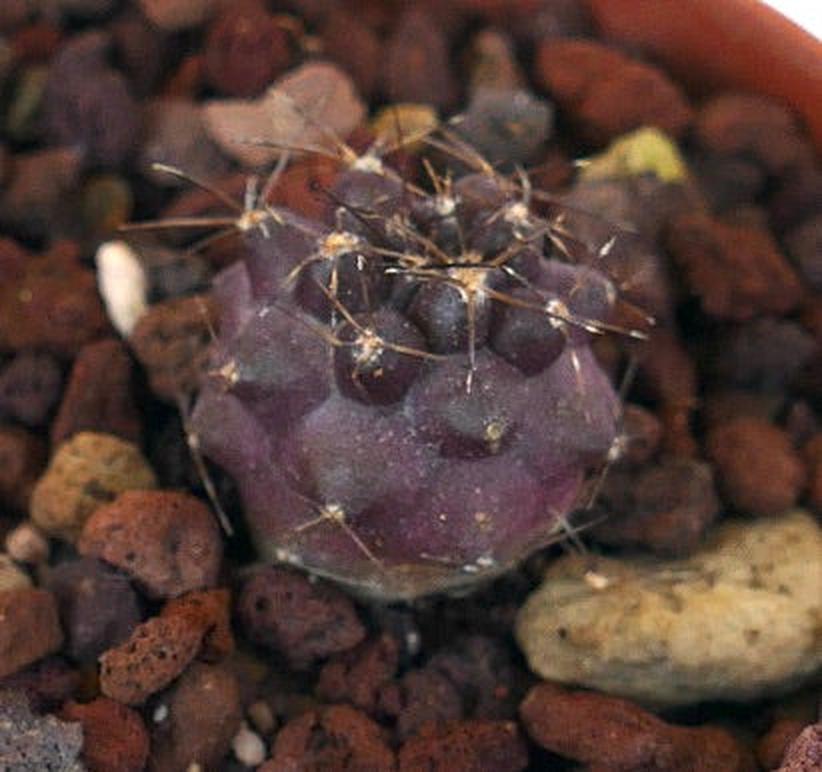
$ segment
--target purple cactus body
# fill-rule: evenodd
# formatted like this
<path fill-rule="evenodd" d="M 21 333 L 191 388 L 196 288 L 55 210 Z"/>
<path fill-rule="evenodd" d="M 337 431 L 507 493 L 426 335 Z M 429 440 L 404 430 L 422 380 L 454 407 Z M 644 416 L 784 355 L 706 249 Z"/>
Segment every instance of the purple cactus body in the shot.
<path fill-rule="evenodd" d="M 409 598 L 497 575 L 555 537 L 563 520 L 576 505 L 586 476 L 603 462 L 617 435 L 620 401 L 589 347 L 594 331 L 609 317 L 616 295 L 607 277 L 590 266 L 563 262 L 517 188 L 491 173 L 468 175 L 430 197 L 407 185 L 377 161 L 341 172 L 330 197 L 336 203 L 325 222 L 313 222 L 285 210 L 270 211 L 265 221 L 245 234 L 249 257 L 218 276 L 214 293 L 222 321 L 209 375 L 200 393 L 192 420 L 202 450 L 236 479 L 256 546 L 263 558 L 292 563 L 384 599 Z"/>

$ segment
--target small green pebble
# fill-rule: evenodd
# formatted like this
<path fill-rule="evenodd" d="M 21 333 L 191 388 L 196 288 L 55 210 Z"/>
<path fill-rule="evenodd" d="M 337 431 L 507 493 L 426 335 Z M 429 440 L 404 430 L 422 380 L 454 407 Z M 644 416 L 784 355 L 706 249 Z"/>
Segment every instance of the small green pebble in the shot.
<path fill-rule="evenodd" d="M 82 218 L 86 231 L 97 236 L 103 236 L 111 234 L 121 225 L 129 220 L 132 211 L 133 197 L 130 188 L 124 179 L 115 175 L 100 175 L 87 180 L 82 195 Z"/>
<path fill-rule="evenodd" d="M 675 141 L 658 129 L 650 127 L 644 127 L 619 137 L 602 153 L 584 161 L 581 165 L 580 178 L 588 180 L 639 176 L 645 174 L 653 174 L 663 182 L 682 182 L 688 178 L 688 169 Z"/>
<path fill-rule="evenodd" d="M 24 70 L 16 80 L 10 100 L 4 123 L 5 131 L 8 137 L 18 142 L 30 141 L 35 138 L 39 116 L 48 75 L 48 68 L 44 66 L 34 66 Z"/>

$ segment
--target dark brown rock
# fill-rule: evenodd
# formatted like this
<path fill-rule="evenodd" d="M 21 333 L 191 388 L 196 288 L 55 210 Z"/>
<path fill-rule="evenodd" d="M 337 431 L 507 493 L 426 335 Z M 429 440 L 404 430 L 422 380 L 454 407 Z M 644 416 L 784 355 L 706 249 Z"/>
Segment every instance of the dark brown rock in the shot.
<path fill-rule="evenodd" d="M 223 769 L 221 762 L 229 751 L 231 742 L 241 725 L 242 713 L 240 690 L 237 678 L 226 666 L 195 663 L 181 677 L 173 687 L 162 699 L 168 710 L 167 716 L 152 729 L 152 754 L 149 766 L 150 772 L 178 772 L 195 763 L 205 770 Z"/>
<path fill-rule="evenodd" d="M 788 747 L 799 735 L 803 730 L 805 726 L 804 722 L 792 719 L 781 719 L 774 722 L 765 734 L 758 739 L 756 746 L 756 754 L 759 764 L 765 770 L 773 770 L 780 767 Z"/>
<path fill-rule="evenodd" d="M 109 772 L 115 769 L 121 772 L 142 772 L 149 756 L 149 736 L 141 715 L 136 711 L 108 698 L 100 697 L 91 702 L 82 704 L 71 701 L 60 710 L 60 718 L 69 722 L 79 722 L 83 731 L 83 749 L 80 757 L 89 772 Z"/>
<path fill-rule="evenodd" d="M 45 467 L 47 458 L 47 449 L 45 443 L 38 437 L 22 427 L 0 425 L 0 510 L 19 512 L 26 511 L 34 484 Z"/>
<path fill-rule="evenodd" d="M 683 93 L 660 69 L 631 58 L 616 50 L 600 43 L 588 40 L 560 39 L 544 41 L 537 49 L 535 63 L 535 78 L 550 94 L 577 125 L 583 138 L 595 144 L 603 144 L 633 129 L 648 125 L 658 127 L 675 137 L 682 135 L 692 118 L 692 111 Z"/>
<path fill-rule="evenodd" d="M 742 512 L 762 516 L 781 514 L 796 504 L 806 479 L 806 471 L 800 455 L 795 451 L 787 434 L 770 422 L 755 418 L 740 418 L 717 426 L 709 434 L 706 441 L 707 453 L 716 465 L 720 486 L 729 503 Z"/>
<path fill-rule="evenodd" d="M 358 14 L 339 7 L 327 15 L 320 31 L 323 54 L 343 68 L 352 78 L 361 94 L 366 98 L 372 96 L 378 86 L 383 58 L 383 47 L 379 37 L 369 26 L 361 21 Z"/>
<path fill-rule="evenodd" d="M 755 226 L 722 222 L 706 214 L 692 213 L 679 216 L 671 222 L 667 237 L 667 245 L 691 292 L 699 298 L 704 312 L 717 318 L 744 321 L 766 313 L 781 315 L 793 310 L 801 300 L 802 289 L 797 275 L 768 232 Z"/>
<path fill-rule="evenodd" d="M 137 595 L 128 579 L 95 559 L 84 558 L 60 563 L 48 574 L 46 585 L 56 599 L 61 620 L 66 637 L 65 652 L 74 660 L 85 663 L 94 662 L 105 650 L 120 644 L 128 638 L 143 618 Z"/>
<path fill-rule="evenodd" d="M 33 588 L 0 591 L 0 643 L 0 678 L 7 676 L 58 650 L 63 642 L 63 636 L 59 621 L 56 603 L 52 594 L 45 590 Z"/>
<path fill-rule="evenodd" d="M 314 661 L 352 648 L 364 639 L 365 631 L 349 598 L 334 587 L 321 581 L 311 581 L 305 575 L 286 569 L 269 567 L 258 570 L 245 584 L 238 600 L 238 613 L 247 635 L 253 641 L 279 651 L 292 666 L 303 667 Z"/>
<path fill-rule="evenodd" d="M 0 370 L 0 415 L 13 419 L 31 427 L 39 427 L 46 421 L 60 396 L 62 384 L 62 371 L 55 357 L 45 352 L 25 351 L 19 353 Z"/>
<path fill-rule="evenodd" d="M 95 556 L 121 569 L 131 576 L 154 598 L 176 597 L 188 591 L 209 588 L 216 584 L 222 557 L 222 541 L 217 523 L 212 513 L 200 500 L 188 494 L 169 491 L 128 491 L 105 506 L 98 508 L 86 524 L 78 544 L 81 554 Z"/>
<path fill-rule="evenodd" d="M 142 432 L 141 421 L 132 387 L 132 362 L 123 344 L 117 339 L 106 339 L 84 346 L 74 362 L 59 410 L 50 431 L 52 445 L 56 446 L 79 431 L 92 431 L 115 435 L 137 444 L 141 441 Z"/>

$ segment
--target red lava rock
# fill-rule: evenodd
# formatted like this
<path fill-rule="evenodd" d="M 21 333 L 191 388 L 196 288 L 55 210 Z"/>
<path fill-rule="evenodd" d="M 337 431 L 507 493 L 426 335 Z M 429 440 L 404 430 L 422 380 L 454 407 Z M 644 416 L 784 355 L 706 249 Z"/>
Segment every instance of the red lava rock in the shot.
<path fill-rule="evenodd" d="M 520 718 L 527 732 L 535 742 L 550 752 L 569 758 L 597 772 L 644 770 L 651 772 L 753 772 L 755 765 L 748 753 L 727 731 L 713 727 L 678 727 L 667 723 L 629 701 L 593 692 L 567 691 L 548 683 L 542 683 L 532 689 L 520 707 Z"/>
<path fill-rule="evenodd" d="M 788 747 L 778 772 L 812 772 L 819 769 L 822 764 L 822 721 L 805 728 L 799 735 Z"/>
<path fill-rule="evenodd" d="M 535 76 L 537 83 L 547 90 L 578 127 L 583 138 L 594 144 L 603 144 L 633 129 L 648 125 L 655 126 L 678 138 L 692 121 L 692 111 L 682 91 L 659 69 L 629 57 L 619 51 L 602 44 L 587 40 L 561 39 L 544 41 L 537 49 L 535 64 Z"/>
<path fill-rule="evenodd" d="M 755 159 L 769 174 L 780 174 L 795 166 L 812 159 L 812 151 L 793 114 L 788 108 L 765 96 L 739 93 L 722 93 L 708 100 L 697 113 L 694 123 L 694 135 L 698 144 L 716 154 L 740 156 Z"/>
<path fill-rule="evenodd" d="M 706 441 L 706 451 L 716 465 L 719 483 L 729 503 L 743 512 L 764 516 L 780 514 L 795 505 L 805 482 L 806 472 L 801 456 L 795 451 L 787 434 L 769 422 L 755 418 L 740 418 L 717 426 L 709 434 Z"/>
<path fill-rule="evenodd" d="M 151 387 L 157 396 L 172 403 L 197 388 L 208 363 L 210 336 L 210 325 L 213 320 L 213 311 L 209 299 L 197 296 L 166 300 L 151 307 L 138 321 L 130 337 L 130 342 L 138 359 L 147 371 Z"/>
<path fill-rule="evenodd" d="M 686 554 L 698 546 L 706 530 L 720 512 L 721 505 L 715 488 L 711 465 L 692 459 L 671 457 L 636 471 L 613 470 L 606 481 L 596 506 L 609 516 L 591 530 L 591 534 L 597 541 L 610 545 L 643 547 L 664 555 L 676 556 Z"/>
<path fill-rule="evenodd" d="M 136 148 L 139 141 L 142 119 L 139 105 L 131 94 L 126 79 L 104 61 L 111 38 L 105 33 L 93 31 L 80 34 L 67 41 L 52 60 L 43 100 L 45 131 L 52 144 L 79 148 L 85 162 L 92 165 L 117 166 L 126 161 Z"/>
<path fill-rule="evenodd" d="M 383 713 L 394 718 L 397 737 L 403 740 L 417 733 L 424 727 L 461 719 L 464 715 L 463 700 L 455 684 L 444 674 L 433 668 L 422 668 L 408 671 L 397 683 L 390 683 L 382 690 L 380 708 Z"/>
<path fill-rule="evenodd" d="M 183 672 L 194 659 L 200 648 L 203 631 L 181 615 L 154 617 L 137 627 L 129 638 L 124 643 L 105 652 L 100 658 L 100 689 L 104 695 L 127 705 L 142 705 L 148 697 L 166 687 Z"/>
<path fill-rule="evenodd" d="M 216 584 L 222 557 L 222 541 L 216 520 L 206 505 L 189 494 L 170 491 L 135 491 L 125 491 L 112 502 L 98 508 L 87 522 L 78 543 L 79 553 L 100 558 L 126 572 L 153 598 L 175 597 L 192 590 L 208 588 Z"/>
<path fill-rule="evenodd" d="M 199 659 L 209 662 L 218 662 L 234 651 L 234 640 L 230 620 L 231 612 L 230 593 L 226 588 L 206 591 L 194 591 L 169 601 L 162 610 L 161 617 L 179 617 L 188 621 L 191 626 L 201 630 L 202 640 L 202 647 L 199 653 Z"/>
<path fill-rule="evenodd" d="M 278 76 L 289 67 L 293 59 L 289 33 L 260 0 L 241 0 L 232 4 L 212 22 L 205 40 L 204 57 L 204 75 L 208 83 L 223 94 L 234 97 L 247 98 L 256 96 Z"/>
<path fill-rule="evenodd" d="M 419 772 L 426 770 L 433 772 L 485 772 L 490 769 L 499 772 L 517 772 L 528 767 L 528 753 L 527 748 L 514 722 L 476 720 L 457 722 L 430 729 L 405 742 L 398 755 L 399 772 Z"/>
<path fill-rule="evenodd" d="M 55 447 L 78 432 L 91 431 L 115 435 L 139 445 L 142 435 L 141 418 L 138 411 L 132 386 L 132 362 L 124 345 L 117 339 L 107 339 L 85 345 L 75 359 L 57 416 L 51 425 L 51 444 Z"/>
<path fill-rule="evenodd" d="M 436 24 L 431 16 L 423 10 L 410 7 L 398 20 L 391 36 L 386 43 L 383 67 L 383 88 L 391 102 L 429 103 L 442 110 L 447 110 L 454 105 L 457 95 L 457 87 L 449 59 L 449 43 L 441 27 Z"/>
<path fill-rule="evenodd" d="M 353 648 L 364 639 L 365 631 L 349 598 L 333 586 L 320 581 L 313 581 L 301 573 L 277 567 L 267 567 L 257 571 L 244 585 L 237 603 L 239 617 L 249 638 L 256 643 L 278 650 L 293 667 L 305 667 L 313 661 Z"/>
<path fill-rule="evenodd" d="M 687 213 L 671 221 L 667 237 L 667 246 L 692 292 L 699 297 L 704 313 L 723 319 L 744 321 L 760 314 L 785 314 L 798 306 L 802 291 L 797 275 L 768 232 L 760 228 L 726 223 L 702 213 Z"/>
<path fill-rule="evenodd" d="M 47 459 L 47 449 L 45 443 L 38 437 L 22 427 L 0 425 L 0 511 L 5 510 L 19 512 L 26 511 L 33 487 L 45 467 Z"/>
<path fill-rule="evenodd" d="M 51 239 L 56 234 L 69 234 L 72 221 L 75 216 L 71 203 L 80 183 L 81 167 L 81 156 L 75 148 L 59 147 L 35 150 L 14 155 L 7 160 L 10 166 L 9 178 L 0 197 L 0 220 L 18 233 L 33 239 Z"/>
<path fill-rule="evenodd" d="M 271 760 L 258 769 L 262 772 L 275 772 L 294 769 L 303 772 L 319 772 L 323 770 L 333 770 L 341 772 L 355 772 L 360 770 L 372 772 L 392 772 L 396 769 L 394 754 L 384 740 L 381 728 L 364 714 L 349 706 L 340 705 L 329 707 L 320 711 L 309 711 L 289 722 L 278 733 L 273 744 Z"/>
<path fill-rule="evenodd" d="M 62 385 L 62 372 L 59 364 L 53 356 L 44 352 L 24 351 L 17 354 L 0 372 L 0 416 L 4 415 L 32 427 L 40 426 L 46 421 L 60 396 Z"/>
<path fill-rule="evenodd" d="M 81 674 L 58 655 L 47 657 L 16 673 L 0 680 L 0 690 L 9 690 L 23 692 L 26 696 L 33 711 L 42 712 L 56 708 L 75 696 L 81 684 Z"/>
<path fill-rule="evenodd" d="M 142 772 L 148 759 L 149 751 L 149 736 L 140 713 L 106 697 L 99 697 L 91 702 L 83 704 L 71 701 L 60 710 L 60 719 L 69 722 L 78 722 L 82 725 L 84 742 L 81 758 L 88 772 L 109 772 L 116 769 L 120 772 Z"/>
<path fill-rule="evenodd" d="M 64 647 L 64 652 L 77 662 L 94 662 L 100 654 L 112 647 L 120 644 L 130 636 L 142 619 L 140 604 L 137 595 L 128 579 L 91 557 L 60 563 L 47 575 L 46 586 L 55 596 L 66 639 Z"/>
<path fill-rule="evenodd" d="M 381 690 L 395 677 L 399 660 L 399 647 L 395 637 L 383 633 L 380 637 L 368 640 L 353 649 L 331 659 L 323 665 L 319 675 L 316 691 L 318 698 L 328 702 L 348 702 L 372 716 L 377 712 Z"/>
<path fill-rule="evenodd" d="M 33 588 L 24 588 L 0 592 L 0 677 L 1 679 L 58 650 L 63 642 L 63 635 L 60 627 L 55 599 L 49 591 Z"/>
<path fill-rule="evenodd" d="M 758 739 L 756 746 L 756 756 L 760 766 L 765 770 L 773 770 L 778 768 L 781 764 L 788 746 L 796 739 L 803 730 L 805 726 L 804 722 L 791 719 L 781 719 L 774 722 L 767 732 Z"/>
<path fill-rule="evenodd" d="M 26 260 L 24 273 L 14 280 L 0 283 L 0 349 L 20 350 L 27 348 L 46 350 L 62 357 L 72 357 L 86 343 L 102 336 L 109 326 L 96 289 L 96 280 L 93 273 L 80 265 L 71 249 L 66 245 L 56 245 L 51 252 Z"/>
<path fill-rule="evenodd" d="M 229 751 L 231 742 L 241 725 L 242 715 L 240 688 L 236 676 L 225 666 L 194 663 L 180 678 L 170 691 L 161 698 L 168 711 L 167 717 L 153 727 L 151 740 L 152 756 L 150 766 L 151 772 L 178 772 L 196 764 L 206 770 L 224 769 L 221 762 Z"/>
<path fill-rule="evenodd" d="M 9 282 L 20 279 L 25 273 L 27 262 L 31 259 L 31 255 L 13 239 L 2 236 L 0 236 L 0 278 L 5 282 Z"/>
<path fill-rule="evenodd" d="M 324 55 L 344 69 L 352 78 L 363 97 L 367 98 L 372 96 L 378 87 L 384 52 L 381 40 L 369 26 L 362 21 L 358 14 L 339 7 L 327 15 L 319 33 L 322 44 L 322 51 Z"/>

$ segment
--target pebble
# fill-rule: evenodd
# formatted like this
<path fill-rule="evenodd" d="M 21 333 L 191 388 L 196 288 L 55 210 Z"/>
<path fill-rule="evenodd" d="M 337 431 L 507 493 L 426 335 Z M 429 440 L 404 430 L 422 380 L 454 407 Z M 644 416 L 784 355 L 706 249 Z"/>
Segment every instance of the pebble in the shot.
<path fill-rule="evenodd" d="M 473 94 L 482 89 L 513 92 L 525 85 L 526 79 L 516 59 L 514 40 L 498 29 L 487 28 L 479 31 L 472 38 L 468 52 L 468 66 L 470 73 L 469 91 Z"/>
<path fill-rule="evenodd" d="M 265 761 L 267 754 L 267 750 L 265 744 L 260 736 L 255 731 L 254 733 L 244 721 L 239 730 L 232 741 L 232 749 L 237 760 L 247 767 L 256 767 Z"/>
<path fill-rule="evenodd" d="M 802 288 L 796 273 L 767 230 L 753 225 L 724 222 L 703 213 L 686 213 L 677 217 L 670 223 L 666 240 L 668 249 L 692 293 L 699 298 L 703 311 L 710 316 L 728 320 L 745 321 L 761 314 L 783 315 L 794 309 L 801 299 Z"/>
<path fill-rule="evenodd" d="M 230 593 L 226 588 L 204 591 L 193 591 L 167 602 L 160 615 L 164 617 L 179 617 L 187 620 L 190 626 L 201 631 L 202 645 L 197 658 L 209 662 L 217 662 L 229 656 L 234 650 L 234 639 L 231 624 L 231 610 Z"/>
<path fill-rule="evenodd" d="M 151 306 L 139 319 L 132 330 L 129 341 L 137 358 L 146 370 L 152 391 L 161 399 L 174 404 L 197 389 L 209 363 L 214 307 L 209 298 L 200 295 L 166 300 Z"/>
<path fill-rule="evenodd" d="M 152 695 L 168 686 L 184 671 L 197 655 L 202 638 L 202 630 L 190 624 L 184 616 L 176 615 L 163 617 L 153 617 L 137 627 L 128 639 L 118 646 L 110 648 L 100 656 L 100 687 L 102 694 L 126 705 L 140 706 Z"/>
<path fill-rule="evenodd" d="M 73 668 L 58 654 L 44 658 L 8 677 L 0 680 L 0 689 L 8 689 L 22 692 L 27 698 L 32 709 L 37 712 L 52 710 L 76 696 L 81 688 L 81 673 Z"/>
<path fill-rule="evenodd" d="M 240 686 L 234 673 L 226 665 L 209 665 L 198 662 L 189 667 L 163 699 L 168 706 L 167 718 L 152 729 L 152 772 L 177 772 L 196 767 L 205 770 L 226 768 L 221 763 L 231 750 L 231 744 L 242 723 L 242 712 Z"/>
<path fill-rule="evenodd" d="M 350 599 L 334 586 L 321 581 L 313 581 L 301 573 L 278 567 L 265 567 L 256 571 L 244 584 L 237 602 L 237 611 L 245 632 L 253 642 L 277 650 L 295 667 L 306 667 L 316 660 L 353 648 L 365 638 L 365 630 Z"/>
<path fill-rule="evenodd" d="M 212 587 L 216 584 L 220 569 L 223 550 L 221 536 L 215 517 L 206 505 L 190 494 L 172 491 L 129 490 L 95 511 L 86 524 L 78 543 L 79 553 L 100 558 L 128 574 L 151 598 L 173 598 L 190 591 Z"/>
<path fill-rule="evenodd" d="M 88 519 L 98 507 L 113 500 L 120 492 L 134 488 L 142 489 L 155 487 L 155 475 L 137 446 L 111 435 L 88 432 L 80 432 L 61 445 L 56 451 L 48 467 L 35 486 L 31 496 L 30 515 L 33 522 L 46 534 L 74 542 Z"/>
<path fill-rule="evenodd" d="M 138 445 L 142 438 L 142 421 L 132 385 L 133 377 L 132 361 L 124 344 L 117 339 L 106 339 L 85 345 L 74 361 L 57 415 L 51 425 L 50 434 L 52 447 L 57 447 L 72 436 L 84 431 L 113 435 Z"/>
<path fill-rule="evenodd" d="M 635 59 L 609 46 L 589 40 L 549 39 L 539 45 L 535 54 L 534 76 L 538 84 L 549 92 L 561 109 L 570 116 L 578 128 L 581 138 L 596 145 L 602 145 L 629 131 L 646 126 L 654 126 L 677 138 L 683 134 L 692 120 L 692 110 L 680 88 L 660 69 Z"/>
<path fill-rule="evenodd" d="M 39 530 L 32 523 L 26 521 L 13 528 L 5 537 L 5 548 L 11 558 L 20 563 L 32 565 L 39 565 L 47 562 L 50 550 L 48 541 Z"/>
<path fill-rule="evenodd" d="M 529 596 L 518 615 L 515 635 L 532 669 L 546 679 L 598 689 L 655 706 L 674 706 L 709 700 L 751 700 L 797 686 L 822 665 L 822 649 L 819 645 L 820 586 L 822 582 L 822 531 L 810 515 L 799 511 L 774 519 L 727 522 L 717 527 L 701 549 L 685 560 L 666 562 L 632 558 L 618 559 L 562 557 L 548 569 L 543 585 Z M 585 577 L 591 569 L 606 579 L 605 587 L 591 588 Z"/>
<path fill-rule="evenodd" d="M 761 768 L 765 770 L 774 770 L 780 766 L 788 747 L 799 735 L 803 730 L 805 726 L 804 722 L 794 719 L 783 718 L 774 722 L 765 734 L 758 739 L 756 746 L 756 756 Z"/>
<path fill-rule="evenodd" d="M 53 595 L 46 590 L 29 587 L 0 591 L 0 618 L 3 622 L 0 626 L 0 679 L 13 674 L 40 659 L 59 650 L 63 641 L 63 635 L 59 621 L 57 607 Z"/>
<path fill-rule="evenodd" d="M 260 768 L 260 772 L 278 772 L 285 769 L 316 770 L 368 770 L 372 772 L 392 772 L 396 769 L 394 753 L 385 741 L 381 727 L 359 711 L 349 706 L 337 705 L 320 710 L 311 710 L 288 722 L 277 734 L 271 750 L 271 759 Z"/>
<path fill-rule="evenodd" d="M 80 193 L 80 215 L 82 223 L 83 233 L 95 242 L 99 239 L 109 237 L 130 220 L 134 204 L 132 190 L 124 177 L 113 174 L 99 174 L 87 179 Z"/>
<path fill-rule="evenodd" d="M 490 163 L 503 171 L 533 161 L 537 153 L 550 137 L 553 126 L 553 110 L 548 102 L 525 90 L 515 91 L 483 88 L 475 92 L 456 126 L 456 132 L 468 142 Z"/>
<path fill-rule="evenodd" d="M 199 26 L 209 18 L 219 6 L 219 0 L 139 0 L 139 5 L 146 17 L 164 31 L 172 32 Z"/>
<path fill-rule="evenodd" d="M 205 38 L 203 56 L 203 74 L 206 81 L 220 94 L 231 97 L 248 98 L 259 95 L 276 77 L 289 68 L 293 58 L 291 36 L 277 17 L 269 12 L 262 0 L 239 0 L 224 9 L 212 22 Z"/>
<path fill-rule="evenodd" d="M 261 147 L 249 142 L 260 140 L 282 146 L 336 152 L 336 147 L 329 137 L 345 138 L 366 118 L 366 106 L 360 97 L 351 78 L 337 66 L 326 62 L 309 62 L 285 74 L 258 100 L 214 100 L 205 104 L 203 111 L 206 128 L 212 139 L 225 154 L 248 167 L 259 169 L 279 156 L 282 151 L 274 147 Z"/>
<path fill-rule="evenodd" d="M 0 220 L 19 234 L 33 240 L 45 240 L 70 233 L 73 225 L 74 209 L 71 204 L 79 186 L 83 160 L 78 150 L 70 147 L 58 147 L 21 152 L 9 157 L 10 173 L 0 197 Z"/>
<path fill-rule="evenodd" d="M 715 154 L 740 156 L 755 159 L 770 175 L 780 175 L 799 165 L 810 161 L 812 153 L 809 143 L 802 133 L 794 115 L 787 107 L 768 97 L 759 95 L 726 92 L 707 100 L 697 113 L 694 123 L 694 137 L 698 145 Z"/>
<path fill-rule="evenodd" d="M 0 370 L 0 417 L 7 417 L 31 427 L 41 427 L 50 416 L 62 390 L 62 370 L 59 363 L 54 356 L 45 352 L 23 351 L 18 354 Z"/>
<path fill-rule="evenodd" d="M 86 164 L 115 167 L 125 163 L 138 147 L 142 126 L 142 116 L 140 106 L 131 93 L 126 77 L 106 63 L 107 51 L 112 39 L 104 32 L 85 32 L 71 38 L 63 45 L 52 60 L 43 100 L 43 124 L 47 138 L 54 145 L 78 148 Z"/>
<path fill-rule="evenodd" d="M 127 337 L 131 334 L 137 322 L 145 313 L 148 307 L 147 298 L 148 289 L 147 277 L 137 254 L 126 242 L 118 240 L 105 242 L 98 247 L 95 258 L 99 291 L 111 323 L 120 334 Z"/>
<path fill-rule="evenodd" d="M 68 772 L 81 772 L 82 768 L 78 760 L 83 744 L 82 727 L 77 723 L 66 723 L 52 715 L 42 716 L 33 713 L 24 694 L 4 689 L 0 694 L 0 768 L 15 772 L 27 772 L 31 770 L 56 770 Z"/>
<path fill-rule="evenodd" d="M 59 712 L 61 720 L 79 723 L 82 727 L 84 743 L 81 758 L 88 772 L 110 772 L 115 769 L 119 772 L 142 772 L 148 760 L 149 752 L 149 736 L 140 713 L 107 697 L 99 697 L 90 702 L 82 704 L 73 701 L 66 704 Z"/>
<path fill-rule="evenodd" d="M 453 108 L 458 95 L 458 88 L 450 60 L 449 52 L 450 44 L 442 28 L 425 9 L 409 7 L 400 17 L 385 45 L 384 59 L 381 66 L 382 78 L 382 88 L 390 101 L 431 104 L 440 111 L 446 112 Z"/>
<path fill-rule="evenodd" d="M 785 242 L 786 250 L 793 260 L 807 284 L 814 290 L 818 292 L 822 291 L 822 213 L 808 219 L 797 226 L 785 235 Z"/>
<path fill-rule="evenodd" d="M 419 770 L 431 770 L 435 772 L 482 772 L 489 769 L 498 772 L 519 772 L 528 766 L 528 752 L 527 747 L 514 722 L 473 720 L 433 726 L 405 742 L 398 754 L 398 772 L 415 772 Z"/>
<path fill-rule="evenodd" d="M 796 504 L 806 482 L 806 470 L 801 455 L 795 450 L 787 433 L 767 420 L 754 417 L 742 417 L 722 423 L 710 431 L 706 440 L 706 452 L 716 465 L 718 481 L 728 504 L 739 512 L 762 516 L 773 516 L 781 514 Z"/>
<path fill-rule="evenodd" d="M 103 336 L 109 327 L 99 298 L 93 273 L 80 264 L 75 247 L 66 242 L 53 243 L 49 252 L 27 259 L 19 272 L 10 279 L 0 282 L 0 349 L 16 351 L 24 349 L 37 349 L 47 351 L 63 358 L 73 357 L 86 343 Z"/>
<path fill-rule="evenodd" d="M 46 464 L 48 455 L 45 443 L 37 436 L 28 430 L 17 426 L 0 425 L 0 509 L 20 513 L 27 511 L 32 490 Z"/>
<path fill-rule="evenodd" d="M 352 649 L 335 656 L 325 663 L 320 671 L 316 689 L 317 696 L 323 701 L 332 703 L 347 702 L 372 716 L 376 714 L 379 704 L 381 693 L 395 676 L 399 663 L 399 647 L 395 637 L 384 634 L 379 637 L 367 640 Z"/>
<path fill-rule="evenodd" d="M 378 87 L 384 58 L 384 49 L 383 44 L 376 32 L 360 19 L 354 8 L 350 10 L 340 7 L 327 14 L 319 31 L 323 55 L 338 65 L 351 76 L 359 92 L 366 98 L 373 97 Z"/>
<path fill-rule="evenodd" d="M 697 727 L 682 727 L 669 724 L 633 703 L 626 700 L 593 692 L 567 691 L 549 683 L 543 683 L 533 688 L 521 705 L 520 714 L 524 727 L 531 738 L 546 750 L 572 760 L 592 770 L 646 770 L 650 772 L 754 772 L 756 767 L 750 754 L 726 730 L 709 726 Z"/>
<path fill-rule="evenodd" d="M 31 580 L 26 572 L 21 569 L 10 555 L 5 553 L 0 552 L 0 592 L 11 590 L 28 588 L 32 586 Z"/>
<path fill-rule="evenodd" d="M 606 478 L 596 505 L 598 511 L 602 511 L 606 518 L 591 529 L 591 536 L 598 542 L 613 546 L 645 548 L 662 555 L 679 556 L 692 552 L 701 542 L 705 532 L 720 512 L 721 506 L 716 490 L 712 468 L 709 464 L 694 459 L 672 456 L 634 470 L 614 469 Z"/>
<path fill-rule="evenodd" d="M 143 616 L 139 599 L 129 580 L 100 562 L 90 557 L 61 562 L 47 574 L 44 584 L 54 595 L 65 634 L 64 652 L 77 663 L 94 663 L 104 651 L 125 641 L 140 623 Z"/>

